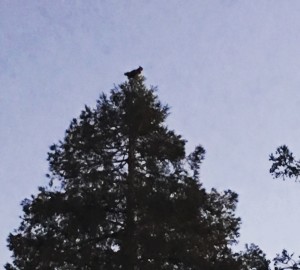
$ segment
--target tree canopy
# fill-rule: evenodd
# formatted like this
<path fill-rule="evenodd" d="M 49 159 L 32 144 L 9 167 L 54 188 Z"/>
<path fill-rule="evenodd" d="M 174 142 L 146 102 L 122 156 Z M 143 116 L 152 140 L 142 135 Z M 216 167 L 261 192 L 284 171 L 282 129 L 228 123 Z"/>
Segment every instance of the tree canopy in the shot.
<path fill-rule="evenodd" d="M 236 243 L 239 235 L 240 218 L 234 215 L 239 196 L 231 190 L 220 192 L 214 189 L 208 192 L 200 181 L 200 166 L 205 156 L 205 149 L 199 144 L 191 154 L 185 154 L 185 140 L 166 125 L 166 118 L 170 109 L 159 101 L 154 87 L 146 88 L 144 77 L 132 78 L 116 87 L 107 95 L 102 93 L 95 108 L 85 107 L 78 118 L 74 118 L 65 133 L 64 139 L 51 146 L 48 154 L 49 168 L 49 185 L 39 188 L 38 193 L 22 201 L 23 214 L 19 228 L 8 236 L 8 245 L 13 254 L 13 262 L 5 265 L 6 269 L 24 270 L 41 269 L 99 269 L 123 269 L 127 270 L 174 269 L 182 270 L 203 269 L 211 270 L 224 269 L 251 269 L 255 267 L 259 270 L 268 269 L 268 262 L 257 246 L 249 246 L 244 253 L 237 254 L 232 252 L 231 245 Z"/>
<path fill-rule="evenodd" d="M 271 154 L 269 159 L 272 163 L 272 165 L 270 169 L 270 173 L 276 178 L 280 178 L 285 179 L 286 177 L 289 178 L 298 178 L 300 174 L 300 161 L 296 160 L 293 154 L 286 145 L 279 146 L 276 150 L 275 154 Z"/>
<path fill-rule="evenodd" d="M 269 159 L 272 163 L 270 171 L 274 178 L 277 178 L 285 180 L 286 178 L 293 179 L 297 180 L 300 175 L 300 161 L 296 159 L 294 155 L 286 145 L 281 145 L 276 149 L 275 153 L 270 154 L 270 158 Z M 286 249 L 282 249 L 284 250 L 274 258 L 274 262 L 275 270 L 294 269 L 300 269 L 300 262 L 299 258 L 295 259 L 294 253 L 289 253 Z"/>

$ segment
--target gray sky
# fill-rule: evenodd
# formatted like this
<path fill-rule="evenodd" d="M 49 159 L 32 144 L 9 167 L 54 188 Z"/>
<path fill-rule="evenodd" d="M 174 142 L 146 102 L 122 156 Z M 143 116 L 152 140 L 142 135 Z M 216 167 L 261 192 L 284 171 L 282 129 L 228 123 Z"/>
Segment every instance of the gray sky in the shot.
<path fill-rule="evenodd" d="M 168 126 L 187 138 L 189 151 L 200 142 L 207 151 L 207 156 L 201 171 L 202 180 L 206 188 L 216 187 L 220 190 L 231 189 L 238 193 L 240 199 L 237 213 L 242 219 L 240 246 L 252 242 L 256 243 L 272 258 L 285 247 L 300 255 L 298 230 L 299 224 L 300 182 L 273 180 L 268 172 L 270 165 L 268 155 L 285 142 L 300 159 L 300 1 L 262 0 L 169 0 L 135 1 L 131 0 L 71 1 L 63 0 L 31 1 L 1 0 L 0 5 L 0 141 L 0 266 L 9 260 L 10 254 L 6 247 L 6 238 L 20 223 L 21 208 L 19 202 L 37 191 L 37 186 L 45 184 L 48 165 L 46 161 L 48 147 L 62 138 L 72 118 L 77 117 L 85 104 L 94 107 L 100 93 L 109 91 L 116 84 L 122 83 L 125 79 L 123 72 L 143 66 L 148 85 L 157 85 L 160 99 L 171 106 L 171 114 L 168 120 Z"/>

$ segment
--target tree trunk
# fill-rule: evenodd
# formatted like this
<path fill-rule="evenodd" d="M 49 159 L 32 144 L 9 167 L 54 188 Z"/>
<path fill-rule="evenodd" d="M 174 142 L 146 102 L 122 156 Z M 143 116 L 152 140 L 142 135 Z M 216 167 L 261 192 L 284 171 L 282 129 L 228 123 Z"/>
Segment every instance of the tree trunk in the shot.
<path fill-rule="evenodd" d="M 126 205 L 126 219 L 124 241 L 123 246 L 124 250 L 123 255 L 123 261 L 124 269 L 128 270 L 132 270 L 136 269 L 137 247 L 136 239 L 135 234 L 135 198 L 134 194 L 135 168 L 135 140 L 134 136 L 129 136 L 128 157 L 128 173 L 127 182 Z"/>

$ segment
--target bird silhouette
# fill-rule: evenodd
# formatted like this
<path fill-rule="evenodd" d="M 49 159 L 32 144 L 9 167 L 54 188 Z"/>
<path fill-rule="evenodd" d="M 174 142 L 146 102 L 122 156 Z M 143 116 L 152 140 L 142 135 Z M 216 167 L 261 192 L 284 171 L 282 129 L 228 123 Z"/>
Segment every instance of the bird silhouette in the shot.
<path fill-rule="evenodd" d="M 143 69 L 140 65 L 138 68 L 133 70 L 129 72 L 124 73 L 125 77 L 126 75 L 128 79 L 132 79 L 138 77 L 136 76 L 140 75 Z"/>

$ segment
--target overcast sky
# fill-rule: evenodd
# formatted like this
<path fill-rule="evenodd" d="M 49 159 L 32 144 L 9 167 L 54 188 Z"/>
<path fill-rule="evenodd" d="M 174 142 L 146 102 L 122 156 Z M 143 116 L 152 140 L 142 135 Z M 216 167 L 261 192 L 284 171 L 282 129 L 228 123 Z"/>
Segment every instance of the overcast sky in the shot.
<path fill-rule="evenodd" d="M 208 152 L 201 171 L 202 182 L 206 188 L 231 189 L 239 194 L 238 214 L 242 219 L 240 246 L 253 242 L 257 244 L 272 258 L 284 248 L 296 252 L 299 256 L 300 182 L 274 180 L 268 172 L 270 165 L 267 156 L 283 143 L 288 144 L 296 156 L 300 156 L 300 0 L 167 0 L 136 1 L 131 0 L 67 1 L 62 0 L 34 1 L 0 0 L 0 225 L 0 266 L 8 261 L 10 253 L 6 247 L 6 238 L 20 223 L 18 216 L 22 214 L 20 204 L 21 200 L 37 192 L 37 187 L 47 183 L 46 175 L 48 167 L 46 160 L 49 146 L 61 139 L 72 118 L 77 117 L 85 104 L 94 107 L 101 92 L 107 92 L 125 80 L 123 73 L 143 65 L 147 85 L 157 85 L 160 99 L 171 106 L 171 114 L 167 122 L 169 126 L 188 140 L 188 150 L 201 143 Z"/>

